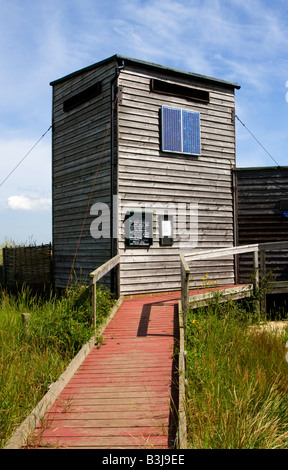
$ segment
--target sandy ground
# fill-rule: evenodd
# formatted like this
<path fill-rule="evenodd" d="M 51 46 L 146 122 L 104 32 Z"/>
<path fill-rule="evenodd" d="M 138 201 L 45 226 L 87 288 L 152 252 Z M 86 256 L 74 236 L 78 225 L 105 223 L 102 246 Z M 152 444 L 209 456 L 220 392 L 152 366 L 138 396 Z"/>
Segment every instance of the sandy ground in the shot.
<path fill-rule="evenodd" d="M 284 320 L 286 321 L 272 321 L 266 322 L 261 325 L 262 324 L 255 326 L 257 325 L 251 327 L 254 329 L 262 329 L 270 331 L 281 332 L 282 332 L 284 328 L 288 327 L 288 320 Z"/>

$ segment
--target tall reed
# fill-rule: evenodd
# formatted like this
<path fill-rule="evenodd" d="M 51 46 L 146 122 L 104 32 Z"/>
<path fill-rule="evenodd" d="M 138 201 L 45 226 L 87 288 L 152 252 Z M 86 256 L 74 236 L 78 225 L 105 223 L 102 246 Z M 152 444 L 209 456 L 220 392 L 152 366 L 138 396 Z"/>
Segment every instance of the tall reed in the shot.
<path fill-rule="evenodd" d="M 216 302 L 208 307 L 192 311 L 188 314 L 187 355 L 187 401 L 186 405 L 188 428 L 188 439 L 190 448 L 207 449 L 255 449 L 288 448 L 288 365 L 285 359 L 285 343 L 287 339 L 287 331 L 277 334 L 251 327 L 253 315 L 238 303 L 221 304 Z"/>
<path fill-rule="evenodd" d="M 57 296 L 51 293 L 50 298 L 33 295 L 29 289 L 23 288 L 20 292 L 13 295 L 4 291 L 0 292 L 0 447 L 4 446 L 9 437 L 36 405 L 47 391 L 50 384 L 56 381 L 83 344 L 89 340 L 94 332 L 92 325 L 90 292 L 86 287 L 80 286 L 72 287 L 66 296 Z M 97 290 L 98 312 L 97 325 L 101 323 L 109 313 L 114 301 L 113 297 L 107 289 L 99 286 Z M 30 313 L 29 325 L 23 325 L 22 315 L 25 311 Z"/>

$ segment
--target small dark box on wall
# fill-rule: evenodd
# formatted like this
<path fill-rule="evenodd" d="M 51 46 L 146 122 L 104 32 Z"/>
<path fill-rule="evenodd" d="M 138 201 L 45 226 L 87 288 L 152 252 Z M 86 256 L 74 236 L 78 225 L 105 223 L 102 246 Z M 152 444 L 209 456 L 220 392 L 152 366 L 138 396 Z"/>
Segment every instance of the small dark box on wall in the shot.
<path fill-rule="evenodd" d="M 172 246 L 173 244 L 173 216 L 167 215 L 159 215 L 159 242 L 161 246 Z"/>

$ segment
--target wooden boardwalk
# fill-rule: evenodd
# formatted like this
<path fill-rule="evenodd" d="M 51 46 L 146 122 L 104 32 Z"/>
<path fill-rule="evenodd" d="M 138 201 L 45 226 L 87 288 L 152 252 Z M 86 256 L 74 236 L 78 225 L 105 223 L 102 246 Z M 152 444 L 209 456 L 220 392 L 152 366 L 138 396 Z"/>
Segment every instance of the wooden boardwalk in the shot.
<path fill-rule="evenodd" d="M 43 420 L 26 443 L 25 448 L 122 449 L 159 449 L 174 448 L 178 421 L 179 398 L 178 381 L 178 359 L 174 348 L 178 346 L 178 302 L 181 296 L 180 292 L 125 299 L 104 331 L 104 341 L 100 347 L 94 346 L 46 414 Z M 189 292 L 190 299 L 195 298 L 195 302 L 205 301 L 207 294 L 220 290 L 223 294 L 237 298 L 250 295 L 250 285 L 235 285 L 210 289 L 194 290 Z"/>
<path fill-rule="evenodd" d="M 100 348 L 94 347 L 46 415 L 41 426 L 37 428 L 28 447 L 45 448 L 99 448 L 103 449 L 148 448 L 166 448 L 173 447 L 175 436 L 175 410 L 178 406 L 177 399 L 178 395 L 176 370 L 174 357 L 175 335 L 178 315 L 177 306 L 180 295 L 176 293 L 129 299 L 124 301 L 104 332 L 104 343 Z"/>

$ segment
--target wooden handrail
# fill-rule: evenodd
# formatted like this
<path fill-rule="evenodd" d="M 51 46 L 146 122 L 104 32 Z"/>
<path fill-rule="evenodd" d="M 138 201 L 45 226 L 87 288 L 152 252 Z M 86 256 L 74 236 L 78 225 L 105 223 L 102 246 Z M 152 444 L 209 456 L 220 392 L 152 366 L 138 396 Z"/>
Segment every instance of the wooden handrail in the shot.
<path fill-rule="evenodd" d="M 112 269 L 120 262 L 120 254 L 118 254 L 99 267 L 91 273 L 90 272 L 90 277 L 93 284 L 95 283 Z"/>
<path fill-rule="evenodd" d="M 279 249 L 283 249 L 288 248 L 288 241 L 282 241 L 280 242 L 272 242 L 260 243 L 248 245 L 241 245 L 234 247 L 228 247 L 209 250 L 200 250 L 189 253 L 186 253 L 183 255 L 187 261 L 199 260 L 204 259 L 210 259 L 245 253 L 263 251 L 271 251 Z"/>
<path fill-rule="evenodd" d="M 254 287 L 255 292 L 259 289 L 259 252 L 260 254 L 260 267 L 262 272 L 265 272 L 265 255 L 266 251 L 288 249 L 288 241 L 278 241 L 276 242 L 270 242 L 236 246 L 207 250 L 200 250 L 189 253 L 184 253 L 180 254 L 181 285 L 181 299 L 184 324 L 184 328 L 186 331 L 187 321 L 187 315 L 189 304 L 189 283 L 190 273 L 189 262 L 197 260 L 203 260 L 212 259 L 229 256 L 233 256 L 239 254 L 253 252 L 253 261 L 255 274 Z"/>
<path fill-rule="evenodd" d="M 284 249 L 288 249 L 288 241 L 278 241 L 276 242 L 270 242 L 260 243 L 259 246 L 259 251 L 271 251 L 279 249 L 279 250 Z"/>
<path fill-rule="evenodd" d="M 200 260 L 205 259 L 210 259 L 229 256 L 243 253 L 254 252 L 258 252 L 259 248 L 259 244 L 252 244 L 254 245 L 249 245 L 233 247 L 229 247 L 221 248 L 210 250 L 200 250 L 192 253 L 188 253 L 184 254 L 186 261 Z"/>
<path fill-rule="evenodd" d="M 120 263 L 120 258 L 121 258 L 120 254 L 118 254 L 99 267 L 97 269 L 90 273 L 90 277 L 92 285 L 92 319 L 95 332 L 96 334 L 96 312 L 97 308 L 96 293 L 97 281 L 103 277 L 105 275 L 112 269 L 117 265 Z"/>

